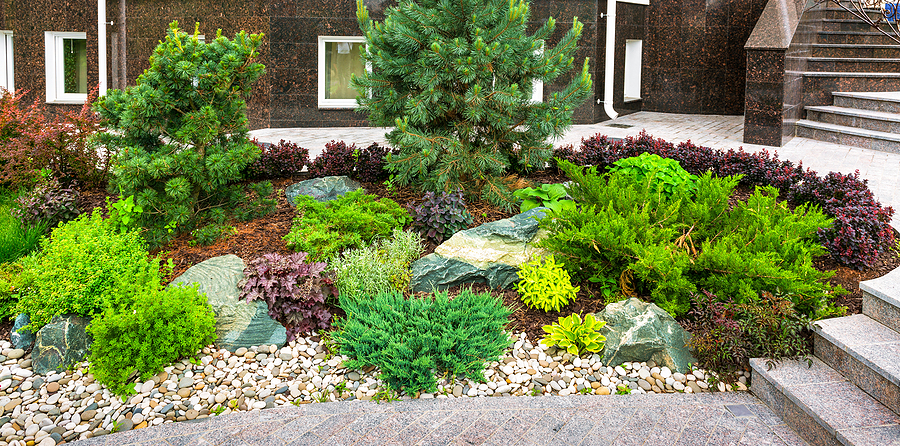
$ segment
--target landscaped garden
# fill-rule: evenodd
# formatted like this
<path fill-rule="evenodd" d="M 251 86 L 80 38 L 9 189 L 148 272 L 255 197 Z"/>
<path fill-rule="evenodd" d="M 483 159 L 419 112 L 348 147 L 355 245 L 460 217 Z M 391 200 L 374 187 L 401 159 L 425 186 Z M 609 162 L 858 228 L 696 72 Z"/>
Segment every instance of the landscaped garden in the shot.
<path fill-rule="evenodd" d="M 360 24 L 370 44 L 365 56 L 375 69 L 352 82 L 364 93 L 358 101 L 373 125 L 395 127 L 388 137 L 392 147 L 357 147 L 333 140 L 315 160 L 294 143 L 258 144 L 248 138 L 243 104 L 265 68 L 253 61 L 262 36 L 242 34 L 205 43 L 173 26 L 135 87 L 108 93 L 79 112 L 51 118 L 12 94 L 0 98 L 0 182 L 0 313 L 3 339 L 9 339 L 14 317 L 24 326 L 12 343 L 0 341 L 4 358 L 0 372 L 0 439 L 43 443 L 237 411 L 339 399 L 369 399 L 593 393 L 663 393 L 747 389 L 747 359 L 796 357 L 810 354 L 809 323 L 860 309 L 859 281 L 880 276 L 900 264 L 890 220 L 894 210 L 881 206 L 857 174 L 819 174 L 773 156 L 669 143 L 644 135 L 617 142 L 598 134 L 576 147 L 554 147 L 545 141 L 570 125 L 572 112 L 591 92 L 588 65 L 540 104 L 522 87 L 537 79 L 548 82 L 570 71 L 581 28 L 578 22 L 551 48 L 543 45 L 554 32 L 553 19 L 531 36 L 524 35 L 527 3 L 476 11 L 473 26 L 453 35 L 448 17 L 421 11 L 433 2 L 421 1 L 390 22 L 372 23 L 360 1 Z M 622 328 L 645 319 L 654 321 L 641 358 L 626 356 Z M 230 277 L 227 284 L 188 280 L 193 269 Z M 19 345 L 28 332 L 39 335 L 35 347 Z M 219 295 L 234 302 L 219 307 Z M 60 337 L 68 350 L 48 340 Z"/>

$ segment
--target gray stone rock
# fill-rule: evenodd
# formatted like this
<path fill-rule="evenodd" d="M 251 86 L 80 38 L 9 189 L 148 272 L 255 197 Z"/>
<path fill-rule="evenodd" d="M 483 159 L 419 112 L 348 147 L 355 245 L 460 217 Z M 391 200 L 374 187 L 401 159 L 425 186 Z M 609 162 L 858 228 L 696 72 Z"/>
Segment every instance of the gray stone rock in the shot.
<path fill-rule="evenodd" d="M 236 255 L 226 255 L 207 260 L 190 268 L 172 282 L 169 286 L 199 284 L 199 291 L 206 294 L 208 301 L 216 314 L 216 329 L 217 339 L 216 344 L 233 352 L 239 348 L 263 345 L 283 346 L 286 341 L 286 329 L 269 316 L 267 304 L 261 300 L 250 303 L 238 299 L 240 291 L 237 284 L 244 276 L 244 262 Z"/>
<path fill-rule="evenodd" d="M 609 305 L 595 317 L 607 321 L 601 332 L 607 339 L 603 352 L 602 363 L 616 365 L 625 362 L 636 362 L 654 361 L 657 365 L 669 367 L 670 369 L 685 373 L 690 371 L 688 364 L 697 362 L 686 346 L 691 336 L 666 312 L 654 304 L 644 302 L 635 297 Z"/>
<path fill-rule="evenodd" d="M 32 353 L 32 366 L 35 373 L 44 375 L 51 371 L 65 368 L 84 359 L 88 354 L 92 340 L 86 331 L 91 318 L 75 315 L 67 315 L 63 316 L 54 316 L 49 323 L 38 331 Z"/>
<path fill-rule="evenodd" d="M 360 183 L 345 176 L 331 176 L 311 179 L 294 184 L 285 189 L 285 193 L 289 203 L 293 206 L 295 198 L 300 195 L 308 195 L 318 201 L 323 202 L 336 199 L 338 196 L 362 188 Z"/>
<path fill-rule="evenodd" d="M 13 348 L 26 350 L 31 347 L 34 342 L 35 338 L 34 334 L 29 330 L 22 328 L 30 324 L 30 319 L 28 315 L 23 313 L 16 316 L 11 332 L 11 341 Z"/>
<path fill-rule="evenodd" d="M 511 218 L 488 223 L 469 230 L 460 231 L 436 248 L 435 252 L 418 260 L 411 265 L 411 287 L 414 292 L 423 291 L 442 290 L 465 283 L 486 283 L 493 288 L 506 288 L 519 280 L 517 274 L 519 267 L 533 256 L 544 253 L 533 245 L 545 236 L 538 228 L 539 219 L 543 217 L 546 208 L 536 208 Z"/>

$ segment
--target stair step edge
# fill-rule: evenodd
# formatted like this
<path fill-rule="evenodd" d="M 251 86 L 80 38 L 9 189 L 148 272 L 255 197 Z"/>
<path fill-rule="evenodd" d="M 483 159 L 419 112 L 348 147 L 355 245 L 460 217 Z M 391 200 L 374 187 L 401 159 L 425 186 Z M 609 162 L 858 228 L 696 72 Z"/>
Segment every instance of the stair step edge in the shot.
<path fill-rule="evenodd" d="M 900 113 L 894 113 L 869 110 L 845 107 L 837 106 L 807 106 L 804 108 L 808 111 L 815 111 L 825 113 L 835 114 L 845 116 L 849 116 L 876 120 L 894 122 L 900 122 Z"/>
<path fill-rule="evenodd" d="M 795 125 L 803 127 L 829 131 L 850 135 L 889 141 L 900 143 L 900 135 L 889 133 L 862 129 L 851 127 L 806 120 L 798 120 Z"/>
<path fill-rule="evenodd" d="M 815 330 L 817 334 L 841 350 L 859 361 L 867 368 L 880 375 L 893 384 L 900 387 L 900 372 L 892 372 L 886 369 L 886 365 L 900 363 L 900 354 L 894 354 L 895 358 L 876 358 L 872 351 L 864 351 L 871 346 L 885 346 L 889 344 L 900 344 L 900 334 L 863 313 L 850 316 L 823 320 L 815 323 Z M 871 340 L 878 340 L 878 342 L 860 343 L 859 338 L 864 336 Z"/>

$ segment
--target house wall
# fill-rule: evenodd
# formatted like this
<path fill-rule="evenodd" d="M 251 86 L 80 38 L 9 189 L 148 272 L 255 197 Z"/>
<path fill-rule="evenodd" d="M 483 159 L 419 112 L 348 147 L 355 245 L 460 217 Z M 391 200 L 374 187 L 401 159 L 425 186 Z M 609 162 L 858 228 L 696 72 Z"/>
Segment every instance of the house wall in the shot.
<path fill-rule="evenodd" d="M 675 113 L 704 114 L 742 114 L 744 110 L 746 59 L 744 45 L 768 0 L 652 0 L 648 10 L 643 69 L 642 110 Z"/>

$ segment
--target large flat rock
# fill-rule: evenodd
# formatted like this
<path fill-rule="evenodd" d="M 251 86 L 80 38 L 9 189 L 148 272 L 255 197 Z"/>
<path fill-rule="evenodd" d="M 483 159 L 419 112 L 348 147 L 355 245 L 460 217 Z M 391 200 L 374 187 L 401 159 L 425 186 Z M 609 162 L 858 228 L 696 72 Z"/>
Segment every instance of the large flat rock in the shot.
<path fill-rule="evenodd" d="M 209 259 L 190 268 L 172 282 L 169 286 L 199 284 L 199 291 L 206 294 L 208 301 L 216 314 L 216 329 L 217 339 L 216 344 L 233 352 L 239 348 L 263 345 L 283 346 L 286 341 L 286 331 L 284 327 L 269 316 L 267 304 L 262 301 L 247 302 L 239 299 L 240 290 L 237 285 L 244 276 L 245 265 L 242 259 L 234 255 L 227 255 Z"/>

